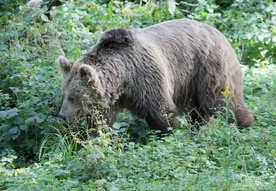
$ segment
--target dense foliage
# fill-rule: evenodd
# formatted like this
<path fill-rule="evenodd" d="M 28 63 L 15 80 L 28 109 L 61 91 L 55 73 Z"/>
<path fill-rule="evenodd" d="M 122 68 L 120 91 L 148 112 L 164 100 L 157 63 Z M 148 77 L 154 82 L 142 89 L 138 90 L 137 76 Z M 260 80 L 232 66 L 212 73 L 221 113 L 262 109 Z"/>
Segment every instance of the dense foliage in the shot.
<path fill-rule="evenodd" d="M 1 26 L 0 41 L 0 184 L 0 190 L 83 190 L 87 189 L 110 190 L 234 190 L 274 190 L 276 186 L 276 109 L 276 78 L 275 74 L 276 36 L 276 3 L 270 0 L 265 1 L 251 0 L 215 1 L 208 0 L 204 1 L 195 0 L 179 1 L 170 0 L 164 1 L 90 1 L 86 0 L 62 1 L 63 5 L 55 7 L 48 12 L 48 6 L 34 7 L 25 1 L 2 0 L 0 4 L 0 22 Z M 76 59 L 93 45 L 102 31 L 120 27 L 132 29 L 145 27 L 162 21 L 183 17 L 196 19 L 214 26 L 224 33 L 238 53 L 245 70 L 245 99 L 255 114 L 255 123 L 251 130 L 240 131 L 226 123 L 228 116 L 221 115 L 212 126 L 204 126 L 195 131 L 185 118 L 180 118 L 180 129 L 160 140 L 156 138 L 153 132 L 147 132 L 145 121 L 131 118 L 127 111 L 122 114 L 111 132 L 102 125 L 102 136 L 94 139 L 85 122 L 81 120 L 75 124 L 64 124 L 55 117 L 60 109 L 62 98 L 60 90 L 61 75 L 55 61 L 60 54 L 72 59 Z"/>

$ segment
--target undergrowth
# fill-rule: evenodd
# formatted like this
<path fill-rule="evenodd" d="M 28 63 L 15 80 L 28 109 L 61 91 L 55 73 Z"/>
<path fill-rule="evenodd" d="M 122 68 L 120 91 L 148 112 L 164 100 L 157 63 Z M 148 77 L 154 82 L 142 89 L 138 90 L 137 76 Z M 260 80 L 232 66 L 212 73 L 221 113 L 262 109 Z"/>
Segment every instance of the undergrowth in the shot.
<path fill-rule="evenodd" d="M 46 17 L 46 7 L 39 9 L 27 6 L 21 1 L 4 0 L 1 4 L 0 22 L 1 26 L 0 41 L 0 176 L 0 190 L 204 190 L 275 190 L 276 174 L 276 112 L 275 107 L 276 103 L 275 48 L 276 37 L 275 18 L 276 2 L 270 1 L 244 0 L 216 3 L 218 1 L 199 1 L 193 0 L 176 2 L 172 0 L 162 1 L 144 1 L 140 6 L 140 1 L 67 1 L 50 12 L 51 18 Z M 144 120 L 132 118 L 128 111 L 123 112 L 111 131 L 103 125 L 100 137 L 95 138 L 83 119 L 73 124 L 64 123 L 56 118 L 61 105 L 62 98 L 60 88 L 61 75 L 55 62 L 59 55 L 64 55 L 69 58 L 75 60 L 95 43 L 100 33 L 106 30 L 120 27 L 134 29 L 148 26 L 162 21 L 183 17 L 196 19 L 214 26 L 223 32 L 232 44 L 244 65 L 244 99 L 254 114 L 255 121 L 253 127 L 247 130 L 238 130 L 235 125 L 227 123 L 231 110 L 225 115 L 221 115 L 209 126 L 202 126 L 198 129 L 193 128 L 186 118 L 179 118 L 180 128 L 160 139 L 155 133 L 148 130 Z"/>

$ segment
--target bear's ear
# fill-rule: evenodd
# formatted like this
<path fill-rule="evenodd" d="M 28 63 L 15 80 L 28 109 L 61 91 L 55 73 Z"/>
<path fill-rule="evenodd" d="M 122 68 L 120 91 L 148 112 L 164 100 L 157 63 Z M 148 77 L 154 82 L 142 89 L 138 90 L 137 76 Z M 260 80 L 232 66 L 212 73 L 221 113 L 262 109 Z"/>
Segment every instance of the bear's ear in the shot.
<path fill-rule="evenodd" d="M 94 89 L 98 89 L 100 85 L 100 81 L 97 73 L 95 69 L 88 65 L 84 64 L 82 65 L 81 65 L 78 71 L 80 75 L 81 80 L 90 87 L 92 87 Z"/>
<path fill-rule="evenodd" d="M 58 61 L 61 71 L 63 74 L 68 74 L 66 73 L 70 72 L 71 69 L 74 63 L 74 62 L 69 60 L 63 56 L 60 56 L 58 59 Z"/>

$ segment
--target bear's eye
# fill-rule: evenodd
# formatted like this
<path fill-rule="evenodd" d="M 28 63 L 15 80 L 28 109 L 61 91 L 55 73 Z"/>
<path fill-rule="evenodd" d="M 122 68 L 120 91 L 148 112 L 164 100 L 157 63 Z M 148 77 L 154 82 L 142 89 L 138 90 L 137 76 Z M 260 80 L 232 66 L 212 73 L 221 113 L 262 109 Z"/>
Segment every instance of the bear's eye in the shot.
<path fill-rule="evenodd" d="M 67 99 L 71 102 L 74 102 L 76 100 L 74 99 L 76 98 L 70 97 Z"/>

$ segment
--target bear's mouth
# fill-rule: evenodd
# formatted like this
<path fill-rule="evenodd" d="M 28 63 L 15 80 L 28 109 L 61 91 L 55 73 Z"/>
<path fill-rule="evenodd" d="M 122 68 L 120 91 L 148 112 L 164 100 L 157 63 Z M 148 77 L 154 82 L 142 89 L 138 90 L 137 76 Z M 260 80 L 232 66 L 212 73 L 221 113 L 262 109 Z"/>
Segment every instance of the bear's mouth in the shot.
<path fill-rule="evenodd" d="M 74 120 L 77 120 L 82 114 L 82 110 L 78 110 L 74 118 Z"/>

